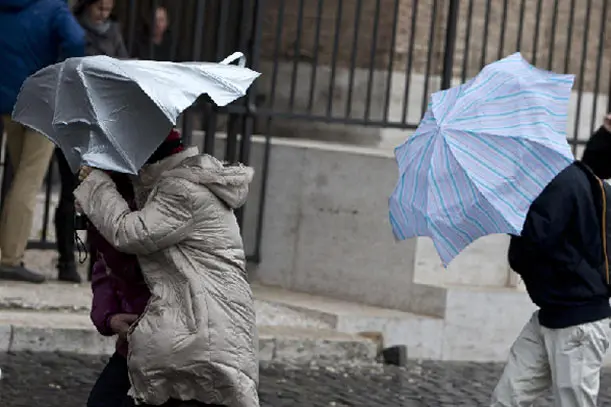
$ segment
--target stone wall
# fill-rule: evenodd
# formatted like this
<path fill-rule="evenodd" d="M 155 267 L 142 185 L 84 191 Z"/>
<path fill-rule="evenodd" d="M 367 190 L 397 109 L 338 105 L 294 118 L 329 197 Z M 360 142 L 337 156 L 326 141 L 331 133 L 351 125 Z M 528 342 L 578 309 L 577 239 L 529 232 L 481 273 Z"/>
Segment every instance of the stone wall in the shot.
<path fill-rule="evenodd" d="M 460 5 L 454 69 L 454 75 L 460 77 L 463 73 L 463 63 L 466 59 L 465 76 L 469 77 L 477 73 L 482 65 L 519 50 L 532 62 L 543 68 L 580 74 L 582 66 L 582 55 L 585 48 L 584 74 L 580 76 L 585 90 L 594 90 L 597 86 L 597 56 L 601 39 L 603 54 L 599 89 L 608 93 L 611 56 L 610 30 L 601 38 L 601 25 L 605 20 L 603 13 L 604 0 L 461 0 Z M 373 65 L 377 69 L 387 69 L 392 49 L 394 53 L 392 70 L 405 71 L 412 38 L 412 18 L 416 12 L 412 64 L 414 72 L 424 74 L 430 65 L 430 75 L 439 75 L 442 69 L 449 0 L 363 0 L 361 12 L 357 14 L 357 1 L 341 1 L 323 1 L 320 23 L 320 39 L 318 51 L 318 64 L 332 65 L 335 34 L 339 23 L 338 52 L 336 58 L 338 68 L 349 68 L 353 59 L 353 44 L 355 36 L 355 20 L 359 21 L 357 53 L 354 58 L 356 68 L 369 68 L 372 63 L 371 56 L 377 2 L 380 6 L 377 37 Z M 291 61 L 296 57 L 296 45 L 299 29 L 298 20 L 300 0 L 285 0 L 282 32 L 278 54 L 281 60 Z M 318 19 L 318 0 L 304 0 L 301 40 L 297 47 L 298 57 L 302 62 L 311 61 L 315 55 L 315 41 Z M 263 34 L 262 57 L 270 60 L 274 55 L 278 24 L 282 0 L 268 0 Z M 397 30 L 393 48 L 393 27 L 396 21 Z M 342 8 L 341 17 L 338 21 L 338 6 L 341 2 Z M 522 2 L 524 7 L 522 24 L 520 20 Z M 589 25 L 587 21 L 588 4 L 590 8 Z M 517 41 L 522 30 L 520 47 Z M 501 30 L 505 16 L 505 29 Z M 587 44 L 583 41 L 587 31 Z M 492 6 L 487 11 L 487 2 Z"/>

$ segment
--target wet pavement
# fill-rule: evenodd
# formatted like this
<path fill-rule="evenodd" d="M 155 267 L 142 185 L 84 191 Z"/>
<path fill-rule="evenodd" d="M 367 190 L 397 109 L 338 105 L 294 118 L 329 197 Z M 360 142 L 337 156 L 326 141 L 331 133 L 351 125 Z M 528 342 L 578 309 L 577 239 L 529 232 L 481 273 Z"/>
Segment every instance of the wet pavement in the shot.
<path fill-rule="evenodd" d="M 425 406 L 446 407 L 487 406 L 491 392 L 501 371 L 501 366 L 497 364 L 430 362 L 411 362 L 407 368 L 375 365 L 371 366 L 358 365 L 328 366 L 312 365 L 302 366 L 275 364 L 265 364 L 261 366 L 260 398 L 264 407 L 287 407 L 291 406 L 334 407 L 350 406 L 357 407 L 421 407 Z M 0 383 L 0 407 L 84 407 L 88 393 L 104 364 L 105 358 L 67 354 L 16 353 L 0 355 L 0 363 L 3 373 Z M 603 375 L 600 405 L 611 405 L 611 370 Z M 535 405 L 542 407 L 552 406 L 551 399 L 548 397 Z"/>

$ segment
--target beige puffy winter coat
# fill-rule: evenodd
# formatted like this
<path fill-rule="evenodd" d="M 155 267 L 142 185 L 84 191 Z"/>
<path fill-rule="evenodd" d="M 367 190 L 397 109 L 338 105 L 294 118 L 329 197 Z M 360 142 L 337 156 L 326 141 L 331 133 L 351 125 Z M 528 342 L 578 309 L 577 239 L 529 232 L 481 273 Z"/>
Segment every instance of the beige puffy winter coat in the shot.
<path fill-rule="evenodd" d="M 132 212 L 117 191 L 113 182 L 104 172 L 93 170 L 75 191 L 75 196 L 83 211 L 104 237 L 120 251 L 138 255 L 143 274 L 153 296 L 144 313 L 129 333 L 128 367 L 132 388 L 129 393 L 139 402 L 158 405 L 172 398 L 235 407 L 259 407 L 257 390 L 258 380 L 258 344 L 252 292 L 245 278 L 245 258 L 241 236 L 233 210 L 244 204 L 253 175 L 252 168 L 240 166 L 225 166 L 213 157 L 199 154 L 197 149 L 189 149 L 144 168 L 133 182 L 139 211 Z"/>

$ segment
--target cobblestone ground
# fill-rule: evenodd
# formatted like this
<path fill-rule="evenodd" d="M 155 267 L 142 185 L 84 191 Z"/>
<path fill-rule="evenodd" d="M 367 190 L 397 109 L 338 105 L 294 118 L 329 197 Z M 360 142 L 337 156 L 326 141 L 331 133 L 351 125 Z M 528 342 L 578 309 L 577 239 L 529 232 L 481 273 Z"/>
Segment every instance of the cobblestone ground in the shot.
<path fill-rule="evenodd" d="M 463 407 L 486 406 L 491 391 L 500 373 L 501 366 L 494 364 L 412 362 L 408 368 L 373 366 L 354 366 L 328 367 L 315 365 L 297 366 L 266 364 L 261 366 L 261 384 L 260 393 L 263 407 L 293 407 L 297 406 L 318 407 L 366 407 L 421 407 L 425 406 L 444 407 Z M 88 392 L 104 363 L 104 358 L 64 354 L 40 354 L 19 353 L 0 356 L 0 366 L 4 372 L 0 385 L 0 406 L 5 407 L 84 407 Z M 607 372 L 603 377 L 600 405 L 611 405 L 611 372 Z M 553 406 L 548 396 L 536 405 L 540 407 Z"/>

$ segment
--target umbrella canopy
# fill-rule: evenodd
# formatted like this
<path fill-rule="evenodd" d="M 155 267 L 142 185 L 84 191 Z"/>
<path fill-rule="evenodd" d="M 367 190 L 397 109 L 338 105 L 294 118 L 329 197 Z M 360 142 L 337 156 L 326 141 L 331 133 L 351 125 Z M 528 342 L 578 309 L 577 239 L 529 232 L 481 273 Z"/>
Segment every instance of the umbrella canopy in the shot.
<path fill-rule="evenodd" d="M 223 106 L 245 95 L 247 90 L 259 74 L 245 67 L 243 55 L 237 52 L 220 63 L 181 63 L 133 60 L 120 60 L 104 56 L 72 58 L 39 71 L 26 80 L 18 97 L 13 113 L 13 119 L 40 132 L 61 148 L 74 172 L 83 164 L 103 169 L 135 174 L 166 137 L 182 112 L 194 103 L 201 95 L 206 94 L 219 106 Z M 239 60 L 239 65 L 231 65 L 235 60 Z"/>
<path fill-rule="evenodd" d="M 395 237 L 400 240 L 417 236 L 430 236 L 445 266 L 467 246 L 481 236 L 499 233 L 520 234 L 530 205 L 555 176 L 575 160 L 566 139 L 566 125 L 569 100 L 574 77 L 540 70 L 532 66 L 518 53 L 486 66 L 475 78 L 460 86 L 435 93 L 431 97 L 428 109 L 415 133 L 395 150 L 399 171 L 399 180 L 389 200 L 390 221 Z"/>

